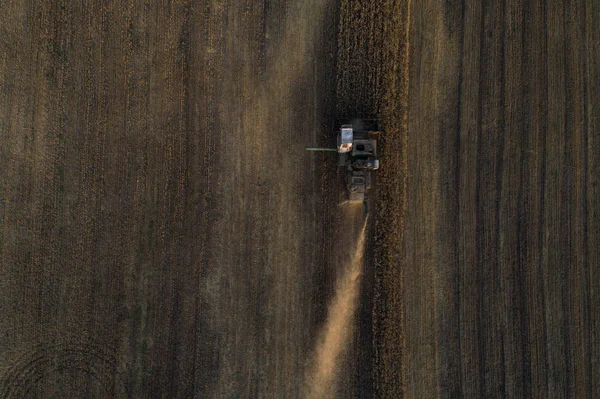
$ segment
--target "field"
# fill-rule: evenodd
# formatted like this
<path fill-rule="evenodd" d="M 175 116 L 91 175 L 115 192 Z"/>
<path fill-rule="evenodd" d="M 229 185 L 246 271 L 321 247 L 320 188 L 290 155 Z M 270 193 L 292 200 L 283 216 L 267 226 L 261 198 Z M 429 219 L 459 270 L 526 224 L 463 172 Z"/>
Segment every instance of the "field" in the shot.
<path fill-rule="evenodd" d="M 381 162 L 368 221 L 356 313 L 350 311 L 333 346 L 343 348 L 335 363 L 335 379 L 318 395 L 334 397 L 445 397 L 544 396 L 592 397 L 600 389 L 599 304 L 599 139 L 598 100 L 600 7 L 590 0 L 568 3 L 508 0 L 501 4 L 396 0 L 265 0 L 40 2 L 8 0 L 0 3 L 0 397 L 303 397 L 312 393 L 314 358 L 319 359 L 320 338 L 354 255 L 362 225 L 361 210 L 339 205 L 344 193 L 334 155 L 304 152 L 306 145 L 330 145 L 334 119 L 355 116 L 380 118 L 382 129 Z"/>
<path fill-rule="evenodd" d="M 436 1 L 413 2 L 412 11 L 409 103 L 407 200 L 402 261 L 404 276 L 405 392 L 410 397 L 594 397 L 600 388 L 599 303 L 599 154 L 598 101 L 600 9 L 597 2 L 509 1 L 490 4 L 475 1 L 447 2 L 441 8 Z"/>

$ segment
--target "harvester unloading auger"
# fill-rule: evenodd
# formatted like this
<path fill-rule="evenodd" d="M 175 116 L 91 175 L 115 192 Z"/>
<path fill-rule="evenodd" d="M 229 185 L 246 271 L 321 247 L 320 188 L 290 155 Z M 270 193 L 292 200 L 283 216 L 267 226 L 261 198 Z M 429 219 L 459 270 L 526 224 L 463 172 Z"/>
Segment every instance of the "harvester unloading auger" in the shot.
<path fill-rule="evenodd" d="M 337 148 L 307 147 L 306 150 L 313 151 L 326 151 L 337 152 L 339 155 L 339 166 L 344 168 L 344 175 L 348 196 L 348 202 L 362 202 L 365 210 L 365 216 L 368 212 L 368 193 L 371 186 L 372 179 L 371 172 L 379 169 L 379 160 L 377 156 L 377 136 L 380 132 L 376 120 L 368 120 L 354 119 L 350 121 L 338 124 L 336 129 L 337 135 Z"/>

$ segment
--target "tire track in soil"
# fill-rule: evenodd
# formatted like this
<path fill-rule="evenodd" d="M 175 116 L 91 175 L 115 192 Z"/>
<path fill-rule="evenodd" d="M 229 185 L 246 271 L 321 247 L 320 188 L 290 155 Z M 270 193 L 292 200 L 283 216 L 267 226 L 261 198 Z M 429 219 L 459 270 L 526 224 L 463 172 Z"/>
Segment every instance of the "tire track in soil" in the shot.
<path fill-rule="evenodd" d="M 102 346 L 89 340 L 82 340 L 59 343 L 47 344 L 43 343 L 36 346 L 32 353 L 23 354 L 20 358 L 16 360 L 0 382 L 0 398 L 16 398 L 27 397 L 32 391 L 41 394 L 48 395 L 55 389 L 60 392 L 63 387 L 60 386 L 64 376 L 70 373 L 79 374 L 78 380 L 87 380 L 86 392 L 105 392 L 103 396 L 112 397 L 119 394 L 119 380 L 117 372 L 117 357 L 114 349 Z M 101 389 L 97 391 L 90 389 L 97 384 Z M 73 396 L 74 392 L 68 391 L 69 395 Z M 56 384 L 48 386 L 48 382 Z M 40 385 L 40 381 L 47 383 Z"/>

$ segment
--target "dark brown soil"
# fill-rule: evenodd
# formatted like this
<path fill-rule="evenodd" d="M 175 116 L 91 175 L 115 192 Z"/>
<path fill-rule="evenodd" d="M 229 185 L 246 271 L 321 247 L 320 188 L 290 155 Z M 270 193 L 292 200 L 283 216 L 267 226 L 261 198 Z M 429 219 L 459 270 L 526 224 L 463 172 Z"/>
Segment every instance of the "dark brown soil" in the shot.
<path fill-rule="evenodd" d="M 404 271 L 404 387 L 408 397 L 594 397 L 600 388 L 598 322 L 599 283 L 599 199 L 598 102 L 600 8 L 595 1 L 557 2 L 550 1 L 450 2 L 412 2 L 407 200 L 402 267 Z"/>
<path fill-rule="evenodd" d="M 343 195 L 335 159 L 328 154 L 306 153 L 305 145 L 329 145 L 335 117 L 356 116 L 356 106 L 365 104 L 373 117 L 382 82 L 368 82 L 370 57 L 381 49 L 381 28 L 372 26 L 374 6 L 365 1 L 365 12 L 355 16 L 349 4 L 332 1 L 310 1 L 295 5 L 281 1 L 137 2 L 123 1 L 75 2 L 58 0 L 49 2 L 3 2 L 0 11 L 1 136 L 0 337 L 0 397 L 164 397 L 297 397 L 304 391 L 304 374 L 334 287 L 351 252 L 363 218 L 351 218 L 338 204 Z M 371 312 L 362 312 L 356 342 L 340 366 L 339 392 L 373 391 Z M 373 294 L 373 284 L 364 284 L 366 309 Z M 367 47 L 362 39 L 366 28 L 376 37 Z M 338 55 L 338 39 L 346 48 Z M 339 79 L 337 63 L 345 64 Z"/>

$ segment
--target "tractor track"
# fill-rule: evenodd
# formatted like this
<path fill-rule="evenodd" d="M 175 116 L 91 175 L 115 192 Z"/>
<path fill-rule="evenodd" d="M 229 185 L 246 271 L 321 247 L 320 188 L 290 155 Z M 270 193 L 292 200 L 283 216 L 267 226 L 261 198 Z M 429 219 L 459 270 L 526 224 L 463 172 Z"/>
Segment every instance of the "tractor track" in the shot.
<path fill-rule="evenodd" d="M 48 392 L 58 387 L 46 386 L 40 386 L 39 382 L 43 380 L 47 383 L 60 380 L 60 376 L 68 372 L 82 373 L 94 379 L 102 388 L 103 396 L 114 396 L 118 392 L 116 388 L 118 384 L 117 364 L 118 360 L 114 350 L 108 352 L 106 347 L 88 341 L 74 342 L 65 343 L 39 344 L 32 353 L 24 354 L 12 364 L 0 383 L 1 394 L 3 398 L 13 398 L 28 397 L 33 390 L 39 394 L 44 391 Z"/>

